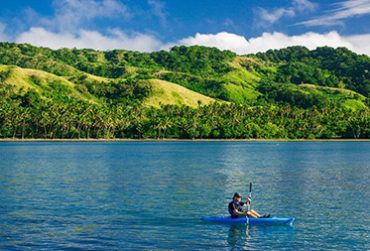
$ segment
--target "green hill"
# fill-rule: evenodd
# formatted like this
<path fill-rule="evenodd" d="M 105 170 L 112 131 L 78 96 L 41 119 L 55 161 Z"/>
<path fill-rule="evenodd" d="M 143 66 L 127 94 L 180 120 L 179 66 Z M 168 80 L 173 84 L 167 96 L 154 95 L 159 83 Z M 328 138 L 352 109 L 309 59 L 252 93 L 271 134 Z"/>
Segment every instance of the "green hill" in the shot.
<path fill-rule="evenodd" d="M 79 92 L 77 88 L 76 84 L 63 77 L 57 76 L 53 74 L 43 71 L 33 69 L 29 69 L 21 68 L 16 66 L 12 66 L 0 65 L 0 74 L 2 74 L 2 84 L 10 85 L 15 87 L 14 91 L 24 92 L 33 91 L 39 95 L 43 99 L 50 99 L 63 97 L 68 98 L 73 98 L 82 100 L 87 101 L 97 102 L 96 98 L 92 95 L 87 94 Z"/>
<path fill-rule="evenodd" d="M 365 55 L 358 55 L 344 48 L 321 47 L 311 51 L 303 47 L 293 47 L 249 55 L 237 55 L 233 52 L 198 46 L 187 47 L 183 46 L 174 47 L 169 51 L 144 53 L 121 50 L 99 51 L 88 49 L 62 49 L 56 50 L 32 46 L 28 44 L 0 43 L 0 137 L 131 137 L 218 138 L 300 138 L 369 137 L 370 58 Z"/>
<path fill-rule="evenodd" d="M 151 94 L 143 103 L 156 107 L 160 107 L 160 105 L 185 105 L 193 107 L 197 107 L 199 105 L 206 105 L 217 101 L 214 99 L 206 96 L 190 90 L 177 84 L 161 80 L 152 79 L 147 81 L 153 86 L 152 96 Z"/>
<path fill-rule="evenodd" d="M 303 93 L 307 93 L 307 89 L 295 88 L 285 84 L 294 84 L 298 86 L 302 83 L 353 90 L 364 96 L 369 98 L 370 82 L 370 68 L 369 57 L 362 55 L 358 55 L 344 48 L 335 49 L 324 47 L 311 51 L 301 47 L 292 47 L 281 50 L 273 50 L 255 55 L 240 56 L 228 51 L 221 51 L 217 49 L 197 46 L 189 47 L 173 47 L 170 52 L 164 51 L 149 53 L 132 52 L 121 50 L 103 51 L 68 49 L 54 50 L 36 47 L 26 44 L 0 43 L 0 63 L 6 65 L 16 65 L 23 68 L 37 69 L 68 78 L 86 76 L 91 76 L 98 81 L 97 77 L 113 79 L 121 79 L 134 78 L 136 82 L 145 79 L 159 79 L 178 84 L 207 96 L 236 103 L 247 103 L 251 104 L 266 97 L 260 90 L 266 91 L 273 84 L 280 84 L 279 89 L 283 88 L 285 93 L 290 93 L 294 95 L 297 90 Z M 269 101 L 280 102 L 284 100 L 292 105 L 297 105 L 290 99 L 279 99 L 273 100 L 267 94 Z M 360 104 L 365 101 L 352 96 L 347 105 L 354 102 Z M 332 95 L 323 95 L 329 102 L 339 101 Z M 317 106 L 321 102 L 311 103 Z"/>
<path fill-rule="evenodd" d="M 15 86 L 14 91 L 24 93 L 28 91 L 34 91 L 42 99 L 57 100 L 74 99 L 98 104 L 102 102 L 96 95 L 90 93 L 85 86 L 81 84 L 79 79 L 58 76 L 41 70 L 27 69 L 14 66 L 0 65 L 0 73 L 4 76 L 2 80 L 3 85 Z M 216 101 L 216 100 L 188 89 L 179 85 L 170 82 L 154 79 L 141 81 L 148 84 L 151 89 L 150 95 L 143 100 L 143 103 L 150 106 L 158 107 L 169 104 L 176 105 L 187 105 L 192 107 L 196 107 L 201 104 L 206 105 Z M 80 76 L 88 87 L 92 83 L 99 86 L 107 85 L 114 80 L 89 74 L 85 74 Z"/>

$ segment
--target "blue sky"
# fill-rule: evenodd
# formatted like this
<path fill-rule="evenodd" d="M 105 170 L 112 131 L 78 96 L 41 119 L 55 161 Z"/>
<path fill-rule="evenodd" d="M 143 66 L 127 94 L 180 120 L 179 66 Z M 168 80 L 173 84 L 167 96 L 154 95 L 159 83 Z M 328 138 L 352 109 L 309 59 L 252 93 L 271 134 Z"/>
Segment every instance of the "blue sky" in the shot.
<path fill-rule="evenodd" d="M 313 0 L 278 0 L 274 1 L 258 0 L 167 0 L 27 0 L 3 1 L 0 10 L 0 41 L 26 42 L 37 45 L 55 48 L 65 47 L 92 48 L 104 50 L 118 48 L 143 51 L 166 49 L 178 44 L 191 45 L 197 44 L 217 47 L 221 49 L 229 49 L 241 54 L 258 52 L 273 48 L 281 48 L 293 45 L 303 45 L 309 48 L 325 45 L 336 47 L 345 46 L 359 53 L 370 54 L 370 0 L 317 1 Z"/>

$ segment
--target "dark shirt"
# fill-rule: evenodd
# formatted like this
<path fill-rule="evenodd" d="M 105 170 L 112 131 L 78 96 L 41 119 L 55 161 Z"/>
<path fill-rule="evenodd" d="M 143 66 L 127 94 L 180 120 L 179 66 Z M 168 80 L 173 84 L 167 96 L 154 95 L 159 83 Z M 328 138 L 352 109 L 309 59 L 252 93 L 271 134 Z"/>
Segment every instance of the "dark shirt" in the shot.
<path fill-rule="evenodd" d="M 242 206 L 246 203 L 242 202 L 239 202 L 231 201 L 228 206 L 228 210 L 232 218 L 237 218 L 240 216 L 234 212 L 237 211 L 243 212 Z"/>

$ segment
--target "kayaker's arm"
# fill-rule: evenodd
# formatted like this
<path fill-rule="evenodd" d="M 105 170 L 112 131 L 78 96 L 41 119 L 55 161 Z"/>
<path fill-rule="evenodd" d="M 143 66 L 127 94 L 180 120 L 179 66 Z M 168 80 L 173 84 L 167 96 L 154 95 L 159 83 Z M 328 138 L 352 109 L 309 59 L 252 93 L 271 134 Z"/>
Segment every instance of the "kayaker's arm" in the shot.
<path fill-rule="evenodd" d="M 233 211 L 238 215 L 246 215 L 246 212 L 235 210 Z"/>
<path fill-rule="evenodd" d="M 246 213 L 247 212 L 237 210 L 233 204 L 233 212 L 238 215 L 245 215 Z M 243 206 L 245 203 L 241 202 L 240 204 Z"/>

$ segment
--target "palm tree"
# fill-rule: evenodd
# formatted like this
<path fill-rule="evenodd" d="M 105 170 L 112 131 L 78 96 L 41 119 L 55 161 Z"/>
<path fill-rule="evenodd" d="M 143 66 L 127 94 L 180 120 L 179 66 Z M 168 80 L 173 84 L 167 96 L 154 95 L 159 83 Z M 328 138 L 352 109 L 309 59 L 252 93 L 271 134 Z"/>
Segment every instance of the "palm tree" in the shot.
<path fill-rule="evenodd" d="M 23 140 L 25 136 L 25 132 L 26 126 L 28 121 L 31 117 L 30 109 L 28 108 L 23 108 L 22 111 L 21 115 L 20 113 L 20 118 L 22 122 L 21 137 Z"/>
<path fill-rule="evenodd" d="M 157 137 L 160 138 L 161 136 L 161 132 L 163 132 L 162 137 L 163 139 L 166 135 L 166 130 L 170 128 L 173 124 L 169 117 L 167 116 L 160 118 L 160 119 L 156 125 L 157 133 Z"/>

